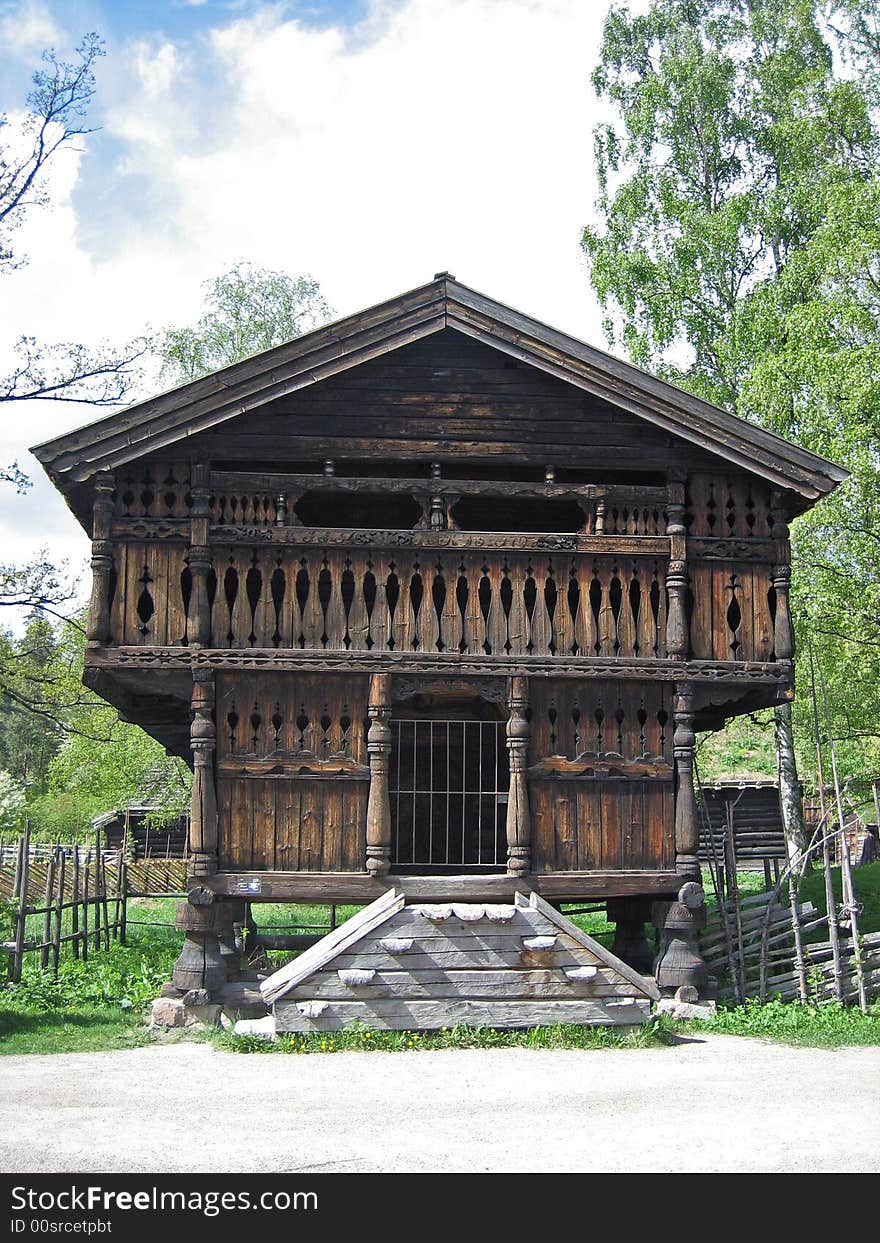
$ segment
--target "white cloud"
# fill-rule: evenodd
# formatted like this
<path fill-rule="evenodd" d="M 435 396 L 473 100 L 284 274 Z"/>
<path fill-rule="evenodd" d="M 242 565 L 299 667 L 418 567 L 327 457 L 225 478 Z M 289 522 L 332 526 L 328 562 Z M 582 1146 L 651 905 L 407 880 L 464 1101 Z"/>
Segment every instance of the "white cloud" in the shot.
<path fill-rule="evenodd" d="M 53 183 L 54 210 L 33 215 L 20 237 L 31 265 L 4 282 L 8 300 L 0 308 L 0 343 L 28 330 L 45 339 L 125 338 L 149 323 L 183 322 L 197 311 L 201 283 L 239 258 L 316 277 L 339 314 L 349 313 L 431 279 L 435 271 L 449 269 L 460 280 L 570 332 L 601 343 L 600 319 L 588 286 L 577 241 L 594 197 L 591 128 L 596 112 L 589 81 L 606 7 L 577 0 L 411 0 L 401 5 L 376 4 L 356 31 L 304 27 L 275 6 L 216 27 L 188 46 L 140 41 L 102 62 L 98 93 L 105 110 L 100 144 L 117 152 L 113 175 L 98 179 L 72 155 Z M 39 407 L 27 427 L 0 427 L 0 461 L 23 455 L 22 447 L 84 421 L 82 410 Z M 68 549 L 74 520 L 50 503 L 50 534 Z M 112 227 L 94 231 L 112 206 Z"/>
<path fill-rule="evenodd" d="M 46 47 L 61 41 L 61 33 L 46 5 L 36 0 L 19 0 L 19 2 L 0 4 L 0 43 L 5 55 L 30 59 Z"/>

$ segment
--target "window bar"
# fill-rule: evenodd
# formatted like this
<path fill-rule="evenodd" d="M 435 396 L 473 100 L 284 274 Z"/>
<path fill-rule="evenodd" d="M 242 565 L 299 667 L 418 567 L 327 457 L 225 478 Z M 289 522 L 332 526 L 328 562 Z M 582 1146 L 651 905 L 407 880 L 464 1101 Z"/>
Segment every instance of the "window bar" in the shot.
<path fill-rule="evenodd" d="M 401 760 L 402 722 L 395 722 L 397 763 L 396 798 L 395 829 L 395 861 L 398 865 L 401 861 L 400 838 L 400 806 L 401 784 Z"/>
<path fill-rule="evenodd" d="M 433 818 L 434 796 L 433 763 L 434 746 L 433 737 L 434 723 L 432 719 L 429 723 L 429 792 L 428 796 L 429 818 L 429 833 L 427 863 L 433 862 Z"/>
<path fill-rule="evenodd" d="M 498 866 L 498 849 L 499 791 L 499 738 L 500 730 L 497 726 L 494 731 L 495 753 L 493 791 L 493 805 L 494 809 L 493 826 L 493 863 Z"/>
<path fill-rule="evenodd" d="M 412 784 L 413 788 L 412 801 L 412 811 L 411 832 L 412 846 L 411 855 L 414 863 L 416 859 L 416 812 L 418 795 L 417 793 L 419 785 L 417 763 L 417 746 L 418 722 L 413 722 L 413 773 Z"/>
<path fill-rule="evenodd" d="M 449 862 L 450 844 L 450 728 L 447 722 L 445 731 L 446 735 L 446 838 L 444 861 L 447 866 Z"/>
<path fill-rule="evenodd" d="M 461 862 L 464 866 L 465 858 L 466 809 L 466 760 L 467 752 L 466 743 L 468 722 L 463 720 L 462 743 L 462 778 L 461 783 L 462 787 L 461 796 L 462 800 L 461 809 Z"/>
<path fill-rule="evenodd" d="M 478 865 L 482 864 L 482 808 L 483 786 L 483 722 L 478 722 L 478 729 L 479 764 L 478 799 L 477 850 L 477 859 Z"/>

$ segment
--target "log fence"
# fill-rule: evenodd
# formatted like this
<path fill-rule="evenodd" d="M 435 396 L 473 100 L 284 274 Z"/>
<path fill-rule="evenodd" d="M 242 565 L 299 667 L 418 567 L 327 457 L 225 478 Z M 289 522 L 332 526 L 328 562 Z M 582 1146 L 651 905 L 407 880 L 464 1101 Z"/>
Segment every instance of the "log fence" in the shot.
<path fill-rule="evenodd" d="M 0 842 L 0 902 L 8 904 L 11 935 L 0 947 L 9 958 L 9 981 L 20 982 L 26 955 L 34 955 L 40 967 L 57 973 L 63 950 L 75 959 L 87 960 L 92 953 L 109 950 L 112 942 L 125 943 L 128 925 L 139 922 L 129 919 L 128 903 L 131 898 L 185 896 L 185 861 L 160 858 L 131 862 L 123 850 L 105 850 L 98 835 L 92 843 L 54 844 L 32 843 L 28 826 L 17 842 Z"/>

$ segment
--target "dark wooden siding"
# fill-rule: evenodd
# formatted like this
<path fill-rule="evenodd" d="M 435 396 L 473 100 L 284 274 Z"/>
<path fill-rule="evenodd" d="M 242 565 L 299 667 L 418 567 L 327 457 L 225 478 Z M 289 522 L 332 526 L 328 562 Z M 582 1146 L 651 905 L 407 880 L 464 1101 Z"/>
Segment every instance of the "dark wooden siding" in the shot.
<path fill-rule="evenodd" d="M 533 868 L 538 872 L 594 870 L 663 869 L 674 866 L 673 813 L 672 723 L 668 692 L 661 684 L 535 679 L 531 685 L 532 719 L 530 785 L 533 831 Z"/>
<path fill-rule="evenodd" d="M 367 679 L 362 677 L 317 678 L 306 675 L 252 672 L 219 674 L 217 702 L 217 748 L 220 867 L 229 869 L 307 871 L 361 871 L 365 861 L 365 824 L 368 783 L 365 736 L 366 730 Z"/>
<path fill-rule="evenodd" d="M 676 437 L 536 369 L 514 362 L 501 352 L 449 331 L 400 349 L 189 439 L 184 449 L 192 459 L 276 463 L 298 458 L 387 458 L 390 453 L 404 459 L 439 457 L 585 464 L 591 467 L 657 472 L 694 454 Z M 694 460 L 713 461 L 709 456 L 697 453 Z"/>

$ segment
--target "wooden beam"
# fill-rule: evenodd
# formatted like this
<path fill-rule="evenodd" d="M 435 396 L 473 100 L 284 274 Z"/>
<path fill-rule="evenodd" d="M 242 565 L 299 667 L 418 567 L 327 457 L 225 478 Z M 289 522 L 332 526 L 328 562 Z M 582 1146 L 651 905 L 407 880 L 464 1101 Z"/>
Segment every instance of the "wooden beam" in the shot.
<path fill-rule="evenodd" d="M 549 901 L 562 902 L 598 899 L 616 896 L 675 894 L 682 883 L 678 873 L 653 871 L 547 873 L 514 877 L 502 874 L 453 876 L 371 876 L 367 873 L 289 872 L 224 872 L 200 878 L 200 883 L 218 896 L 247 896 L 248 901 L 312 903 L 369 903 L 389 889 L 396 888 L 404 893 L 408 900 L 497 902 L 510 901 L 516 892 L 527 893 L 533 889 Z"/>

